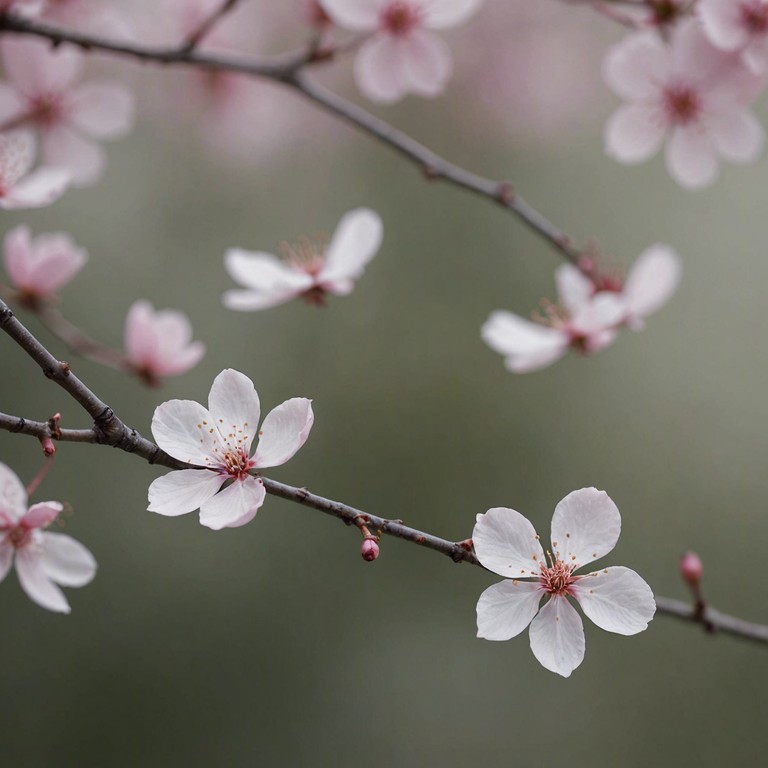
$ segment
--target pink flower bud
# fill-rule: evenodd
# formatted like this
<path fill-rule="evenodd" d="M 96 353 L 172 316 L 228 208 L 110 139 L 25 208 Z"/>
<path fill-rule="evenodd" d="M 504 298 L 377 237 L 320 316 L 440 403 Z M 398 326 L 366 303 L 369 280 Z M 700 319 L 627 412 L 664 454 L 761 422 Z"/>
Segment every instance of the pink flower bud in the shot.
<path fill-rule="evenodd" d="M 53 441 L 50 436 L 40 437 L 40 442 L 45 456 L 50 457 L 54 455 L 56 451 L 56 447 Z"/>
<path fill-rule="evenodd" d="M 361 547 L 361 554 L 364 560 L 371 562 L 378 558 L 380 549 L 375 536 L 366 536 L 363 541 Z"/>
<path fill-rule="evenodd" d="M 682 556 L 680 560 L 680 574 L 683 580 L 693 589 L 698 589 L 703 573 L 703 563 L 696 553 L 689 551 Z"/>

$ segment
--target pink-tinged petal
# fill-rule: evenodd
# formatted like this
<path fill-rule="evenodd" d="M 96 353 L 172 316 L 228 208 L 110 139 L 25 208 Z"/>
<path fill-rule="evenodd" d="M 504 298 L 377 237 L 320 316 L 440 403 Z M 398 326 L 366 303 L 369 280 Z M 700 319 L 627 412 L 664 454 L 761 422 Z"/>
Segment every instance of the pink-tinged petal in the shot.
<path fill-rule="evenodd" d="M 746 45 L 749 39 L 749 33 L 747 27 L 742 23 L 741 10 L 743 3 L 736 0 L 700 0 L 697 10 L 706 35 L 715 46 L 723 50 L 734 51 Z"/>
<path fill-rule="evenodd" d="M 155 409 L 151 427 L 154 438 L 161 449 L 178 460 L 192 464 L 204 466 L 211 463 L 214 449 L 217 443 L 218 435 L 212 415 L 199 403 L 187 400 L 172 400 L 161 404 Z"/>
<path fill-rule="evenodd" d="M 656 34 L 643 33 L 626 38 L 610 49 L 603 62 L 602 72 L 605 82 L 621 98 L 632 101 L 651 98 L 658 91 L 660 82 L 664 80 L 669 64 L 667 49 Z"/>
<path fill-rule="evenodd" d="M 582 620 L 566 598 L 552 597 L 533 620 L 529 632 L 531 649 L 538 661 L 547 669 L 568 678 L 573 670 L 581 664 L 585 651 L 585 643 Z"/>
<path fill-rule="evenodd" d="M 42 534 L 43 554 L 42 566 L 46 575 L 55 582 L 63 586 L 74 587 L 80 587 L 86 585 L 94 578 L 97 568 L 97 563 L 91 552 L 83 545 L 68 535 L 47 532 Z"/>
<path fill-rule="evenodd" d="M 521 633 L 529 624 L 538 611 L 543 592 L 541 586 L 536 582 L 527 582 L 508 579 L 490 587 L 481 594 L 477 604 L 477 636 L 488 640 L 499 641 L 507 640 Z"/>
<path fill-rule="evenodd" d="M 609 553 L 615 546 L 621 530 L 621 520 L 619 510 L 606 492 L 591 488 L 584 488 L 570 493 L 558 503 L 553 516 L 551 530 L 552 551 L 559 559 L 576 568 L 581 567 Z"/>
<path fill-rule="evenodd" d="M 709 87 L 721 77 L 734 65 L 743 70 L 737 57 L 715 48 L 704 33 L 703 28 L 698 19 L 691 18 L 682 21 L 674 27 L 671 43 L 669 47 L 672 72 L 694 78 L 697 82 Z"/>
<path fill-rule="evenodd" d="M 29 96 L 63 93 L 78 77 L 82 63 L 82 55 L 74 47 L 64 46 L 53 49 L 48 41 L 25 38 L 4 38 L 0 44 L 0 52 L 7 77 L 20 91 Z"/>
<path fill-rule="evenodd" d="M 481 337 L 493 349 L 506 357 L 505 362 L 508 369 L 516 373 L 530 372 L 549 365 L 564 355 L 568 348 L 568 336 L 559 330 L 531 322 L 506 311 L 495 311 L 481 328 Z"/>
<path fill-rule="evenodd" d="M 44 554 L 42 547 L 33 544 L 19 549 L 16 553 L 15 566 L 21 587 L 30 599 L 49 610 L 62 613 L 70 613 L 70 607 L 63 593 L 46 574 L 43 565 Z"/>
<path fill-rule="evenodd" d="M 18 476 L 6 465 L 0 462 L 0 527 L 17 523 L 27 511 L 27 493 L 25 488 Z"/>
<path fill-rule="evenodd" d="M 137 300 L 131 306 L 127 314 L 124 329 L 124 343 L 128 357 L 133 364 L 142 365 L 150 360 L 154 360 L 157 356 L 157 339 L 152 326 L 153 308 L 150 302 L 143 300 Z"/>
<path fill-rule="evenodd" d="M 15 550 L 12 544 L 4 540 L 0 539 L 0 583 L 4 580 L 11 568 L 13 561 Z"/>
<path fill-rule="evenodd" d="M 262 482 L 258 478 L 250 477 L 242 481 L 236 481 L 204 503 L 201 508 L 199 517 L 201 524 L 214 530 L 220 530 L 227 527 L 239 527 L 251 521 L 255 516 L 264 501 L 266 493 Z"/>
<path fill-rule="evenodd" d="M 435 97 L 441 93 L 452 72 L 452 61 L 449 47 L 441 38 L 432 33 L 421 30 L 415 30 L 402 42 L 401 49 L 402 61 L 405 79 L 409 91 L 424 97 Z"/>
<path fill-rule="evenodd" d="M 260 416 L 260 401 L 252 381 L 242 373 L 233 369 L 224 369 L 214 380 L 209 395 L 209 410 L 222 436 L 233 438 L 248 454 L 253 440 L 257 433 Z"/>
<path fill-rule="evenodd" d="M 292 398 L 273 409 L 266 417 L 259 433 L 259 442 L 254 457 L 255 467 L 264 468 L 282 465 L 292 457 L 306 442 L 314 420 L 314 416 L 311 405 L 311 400 L 304 398 Z"/>
<path fill-rule="evenodd" d="M 46 131 L 43 135 L 42 144 L 42 154 L 47 165 L 63 168 L 70 172 L 71 182 L 74 186 L 86 186 L 96 183 L 102 175 L 106 164 L 106 156 L 101 146 L 90 140 L 83 137 L 65 125 L 60 125 Z"/>
<path fill-rule="evenodd" d="M 483 0 L 437 0 L 424 6 L 424 26 L 435 29 L 448 28 L 462 24 L 472 16 L 482 4 Z"/>
<path fill-rule="evenodd" d="M 234 289 L 225 292 L 222 296 L 222 304 L 227 308 L 234 311 L 256 311 L 273 307 L 294 299 L 303 292 L 285 291 L 270 293 L 263 293 L 246 289 L 240 290 Z"/>
<path fill-rule="evenodd" d="M 371 31 L 377 28 L 379 18 L 379 14 L 387 0 L 318 0 L 321 6 L 335 24 L 348 29 L 359 31 Z"/>
<path fill-rule="evenodd" d="M 746 111 L 737 111 L 711 117 L 709 124 L 713 139 L 719 153 L 726 159 L 736 163 L 751 163 L 757 160 L 763 148 L 765 136 L 762 126 L 752 114 Z"/>
<path fill-rule="evenodd" d="M 540 565 L 545 563 L 544 553 L 535 530 L 530 521 L 518 512 L 509 508 L 492 508 L 483 514 L 478 514 L 472 537 L 475 551 L 479 560 L 484 567 L 502 576 L 512 579 L 537 577 L 540 571 Z"/>
<path fill-rule="evenodd" d="M 60 168 L 40 167 L 3 193 L 2 186 L 2 169 L 0 169 L 0 207 L 9 210 L 17 210 L 44 207 L 56 201 L 71 184 L 71 174 L 67 170 Z"/>
<path fill-rule="evenodd" d="M 354 63 L 354 74 L 358 87 L 367 98 L 383 104 L 390 104 L 403 97 L 408 91 L 408 86 L 403 49 L 403 40 L 392 36 L 376 36 L 365 42 L 360 49 Z"/>
<path fill-rule="evenodd" d="M 580 577 L 571 587 L 571 592 L 580 604 L 584 614 L 602 629 L 624 635 L 632 635 L 645 630 L 655 614 L 656 606 L 653 594 L 648 584 L 634 571 L 625 567 L 615 566 Z"/>
<path fill-rule="evenodd" d="M 225 255 L 225 269 L 235 281 L 252 290 L 265 295 L 286 296 L 296 296 L 312 287 L 314 280 L 309 274 L 285 262 L 270 254 L 261 252 L 251 252 L 240 249 L 229 249 Z"/>
<path fill-rule="evenodd" d="M 87 261 L 87 253 L 83 248 L 78 248 L 66 233 L 55 233 L 43 234 L 30 241 L 28 230 L 22 233 L 18 227 L 6 236 L 6 260 L 8 260 L 8 248 L 11 252 L 10 259 L 16 262 L 20 279 L 13 278 L 16 285 L 25 289 L 32 293 L 44 296 L 54 292 L 71 280 Z"/>
<path fill-rule="evenodd" d="M 325 263 L 318 277 L 318 282 L 356 280 L 362 276 L 364 268 L 377 252 L 381 244 L 383 227 L 381 220 L 376 212 L 365 208 L 358 208 L 345 214 L 338 224 L 326 253 Z"/>
<path fill-rule="evenodd" d="M 91 137 L 99 139 L 113 139 L 121 137 L 130 132 L 134 123 L 134 96 L 125 88 L 117 84 L 106 82 L 92 82 L 79 87 L 72 95 L 68 115 L 69 120 L 75 127 Z"/>
<path fill-rule="evenodd" d="M 18 94 L 14 88 L 6 83 L 0 83 L 0 126 L 10 122 L 24 114 L 24 110 L 22 102 Z"/>
<path fill-rule="evenodd" d="M 555 277 L 559 299 L 562 305 L 572 314 L 590 301 L 595 291 L 594 283 L 576 267 L 570 264 L 566 264 L 559 267 L 556 271 Z"/>
<path fill-rule="evenodd" d="M 746 50 L 742 54 L 743 60 L 752 72 L 757 75 L 764 75 L 768 69 L 768 37 L 763 37 L 753 41 Z"/>
<path fill-rule="evenodd" d="M 207 470 L 186 469 L 173 471 L 154 480 L 149 487 L 148 496 L 149 503 L 148 510 L 167 516 L 177 516 L 185 514 L 199 508 L 216 494 L 226 480 L 228 476 Z"/>
<path fill-rule="evenodd" d="M 604 134 L 604 150 L 607 155 L 620 162 L 627 164 L 641 163 L 652 157 L 660 148 L 666 129 L 660 114 L 654 109 L 644 104 L 629 104 L 621 107 L 613 113 L 606 124 Z"/>
<path fill-rule="evenodd" d="M 37 142 L 33 133 L 25 130 L 0 133 L 0 195 L 9 192 L 14 185 L 27 174 L 34 164 L 37 146 Z"/>
<path fill-rule="evenodd" d="M 700 130 L 698 126 L 690 128 L 676 128 L 667 143 L 665 156 L 667 169 L 676 182 L 687 189 L 697 189 L 707 186 L 716 180 L 719 172 L 719 165 L 714 143 L 710 135 Z"/>
<path fill-rule="evenodd" d="M 678 255 L 668 246 L 657 244 L 647 249 L 637 258 L 628 274 L 624 288 L 623 295 L 631 321 L 643 318 L 658 311 L 670 299 L 677 289 L 681 278 L 682 264 Z"/>
<path fill-rule="evenodd" d="M 612 341 L 615 334 L 603 334 L 604 331 L 610 330 L 623 321 L 625 314 L 625 305 L 621 296 L 614 292 L 604 291 L 596 294 L 590 302 L 578 308 L 571 320 L 571 326 L 580 333 L 590 336 L 589 352 L 595 351 L 602 348 Z"/>
<path fill-rule="evenodd" d="M 32 505 L 26 513 L 22 517 L 20 521 L 24 526 L 31 529 L 38 528 L 42 528 L 54 521 L 63 510 L 63 504 L 53 501 L 47 502 L 42 502 Z"/>

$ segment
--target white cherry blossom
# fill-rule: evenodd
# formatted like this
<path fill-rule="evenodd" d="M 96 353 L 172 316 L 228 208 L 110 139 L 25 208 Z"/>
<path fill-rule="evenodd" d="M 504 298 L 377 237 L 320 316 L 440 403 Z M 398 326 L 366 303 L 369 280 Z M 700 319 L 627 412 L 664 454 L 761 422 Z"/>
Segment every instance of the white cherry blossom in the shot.
<path fill-rule="evenodd" d="M 193 401 L 173 399 L 158 406 L 152 419 L 152 432 L 159 447 L 173 457 L 194 467 L 171 472 L 153 481 L 149 489 L 149 510 L 168 516 L 178 516 L 200 508 L 200 523 L 215 530 L 241 526 L 253 519 L 265 499 L 265 490 L 261 479 L 250 474 L 250 470 L 278 466 L 289 460 L 307 440 L 314 419 L 310 399 L 293 397 L 269 412 L 259 430 L 260 402 L 251 379 L 234 369 L 225 369 L 215 379 L 210 391 L 207 408 Z M 254 455 L 250 456 L 252 444 L 258 433 L 259 440 Z"/>
<path fill-rule="evenodd" d="M 97 568 L 95 560 L 89 550 L 70 536 L 42 530 L 54 521 L 63 510 L 63 504 L 54 501 L 40 502 L 27 508 L 27 492 L 16 474 L 4 464 L 0 463 L 0 582 L 5 578 L 14 564 L 21 587 L 32 600 L 48 610 L 64 613 L 70 613 L 70 606 L 59 586 L 78 587 L 88 584 L 93 578 Z"/>
<path fill-rule="evenodd" d="M 498 641 L 511 639 L 529 626 L 530 646 L 537 660 L 547 669 L 567 678 L 582 661 L 585 649 L 582 620 L 567 598 L 575 598 L 584 614 L 602 629 L 624 635 L 632 635 L 643 631 L 654 616 L 656 606 L 650 586 L 635 572 L 625 567 L 615 566 L 577 576 L 576 570 L 606 555 L 614 548 L 620 534 L 621 520 L 617 507 L 607 494 L 594 488 L 585 488 L 571 493 L 558 503 L 553 516 L 551 528 L 551 549 L 545 554 L 535 530 L 526 518 L 513 509 L 498 507 L 478 515 L 472 538 L 477 557 L 484 568 L 507 578 L 484 591 L 477 604 L 478 637 Z"/>
<path fill-rule="evenodd" d="M 764 74 L 768 68 L 768 0 L 700 0 L 697 9 L 707 36 L 714 46 L 722 50 L 739 52 L 750 69 L 757 74 Z"/>
<path fill-rule="evenodd" d="M 349 294 L 380 246 L 382 235 L 382 224 L 378 214 L 369 209 L 359 208 L 344 214 L 326 250 L 309 237 L 287 248 L 287 260 L 282 260 L 268 253 L 231 249 L 225 254 L 225 266 L 231 277 L 246 288 L 227 291 L 221 299 L 227 308 L 235 310 L 258 310 L 268 308 L 302 296 L 308 304 L 322 305 L 328 293 L 341 296 Z"/>
<path fill-rule="evenodd" d="M 479 7 L 483 0 L 320 0 L 320 4 L 335 24 L 358 32 L 371 33 L 371 37 L 361 46 L 355 61 L 355 77 L 360 90 L 370 99 L 383 103 L 392 103 L 411 93 L 431 98 L 441 93 L 451 73 L 452 66 L 450 52 L 445 42 L 431 31 L 456 26 L 467 20 Z"/>

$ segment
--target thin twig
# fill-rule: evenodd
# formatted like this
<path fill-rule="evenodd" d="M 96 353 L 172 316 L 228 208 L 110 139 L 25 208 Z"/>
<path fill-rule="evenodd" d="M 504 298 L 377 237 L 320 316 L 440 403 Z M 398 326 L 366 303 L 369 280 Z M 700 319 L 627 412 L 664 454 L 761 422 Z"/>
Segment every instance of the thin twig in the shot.
<path fill-rule="evenodd" d="M 185 44 L 179 49 L 186 53 L 193 51 L 203 39 L 203 38 L 209 34 L 217 23 L 226 15 L 234 9 L 239 0 L 224 0 L 222 4 L 207 17 L 200 24 L 188 37 Z"/>

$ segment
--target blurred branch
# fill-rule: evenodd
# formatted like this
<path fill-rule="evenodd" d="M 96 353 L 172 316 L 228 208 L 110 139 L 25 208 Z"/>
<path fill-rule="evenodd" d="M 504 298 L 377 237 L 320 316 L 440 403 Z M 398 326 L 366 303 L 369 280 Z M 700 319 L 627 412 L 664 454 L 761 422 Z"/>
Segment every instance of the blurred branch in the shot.
<path fill-rule="evenodd" d="M 224 0 L 220 6 L 215 10 L 190 34 L 181 50 L 188 52 L 194 50 L 204 37 L 208 35 L 219 21 L 232 10 L 240 0 Z"/>
<path fill-rule="evenodd" d="M 267 78 L 292 88 L 322 108 L 390 147 L 419 167 L 427 179 L 440 180 L 475 193 L 511 211 L 530 228 L 554 246 L 564 258 L 577 265 L 581 251 L 574 246 L 571 239 L 516 193 L 512 184 L 483 177 L 452 163 L 385 121 L 346 99 L 307 80 L 303 73 L 305 67 L 333 58 L 333 52 L 319 51 L 314 47 L 261 61 L 199 52 L 187 43 L 179 48 L 161 48 L 122 42 L 62 29 L 7 14 L 0 16 L 0 32 L 34 36 L 49 40 L 55 46 L 67 43 L 77 46 L 86 52 L 101 52 L 135 59 L 141 62 L 188 66 L 214 71 L 228 71 L 259 78 Z"/>

